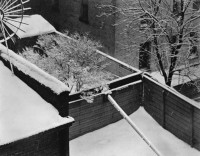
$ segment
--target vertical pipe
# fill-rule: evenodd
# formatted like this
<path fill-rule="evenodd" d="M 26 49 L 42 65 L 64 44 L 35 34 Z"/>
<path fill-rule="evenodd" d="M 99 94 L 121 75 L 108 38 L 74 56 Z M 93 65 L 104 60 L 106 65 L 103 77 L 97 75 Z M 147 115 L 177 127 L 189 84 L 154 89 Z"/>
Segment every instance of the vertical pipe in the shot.
<path fill-rule="evenodd" d="M 129 117 L 116 102 L 112 97 L 111 95 L 108 95 L 108 99 L 111 103 L 116 109 L 124 118 L 131 126 L 139 135 L 147 144 L 156 154 L 157 156 L 161 156 L 160 152 L 156 149 L 153 145 L 144 135 L 137 127 Z"/>

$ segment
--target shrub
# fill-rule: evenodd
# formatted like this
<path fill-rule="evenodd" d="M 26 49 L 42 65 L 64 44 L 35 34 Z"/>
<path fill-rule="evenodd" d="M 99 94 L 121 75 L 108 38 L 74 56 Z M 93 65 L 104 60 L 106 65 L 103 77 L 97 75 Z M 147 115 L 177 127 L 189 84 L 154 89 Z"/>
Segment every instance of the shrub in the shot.
<path fill-rule="evenodd" d="M 112 75 L 104 70 L 107 65 L 106 58 L 102 56 L 95 52 L 95 49 L 100 48 L 101 44 L 97 42 L 90 40 L 87 35 L 83 36 L 76 34 L 70 36 L 78 41 L 69 40 L 69 39 L 65 37 L 58 35 L 54 35 L 44 35 L 39 37 L 37 43 L 35 47 L 41 50 L 37 50 L 33 48 L 27 48 L 20 54 L 28 60 L 65 83 L 71 88 L 72 92 L 75 92 L 102 85 L 114 78 Z"/>

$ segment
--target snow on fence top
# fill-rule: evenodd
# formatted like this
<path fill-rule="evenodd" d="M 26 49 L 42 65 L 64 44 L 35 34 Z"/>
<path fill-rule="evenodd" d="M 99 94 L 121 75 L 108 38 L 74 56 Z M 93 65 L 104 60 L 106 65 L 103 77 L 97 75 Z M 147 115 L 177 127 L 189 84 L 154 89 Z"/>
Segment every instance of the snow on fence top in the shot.
<path fill-rule="evenodd" d="M 62 118 L 54 107 L 41 98 L 40 96 L 24 83 L 17 77 L 12 75 L 10 70 L 4 66 L 5 65 L 0 61 L 0 76 L 1 74 L 0 81 L 0 146 L 19 140 L 23 139 L 42 132 L 58 127 L 62 125 L 68 124 L 74 121 L 74 119 L 70 117 L 66 118 Z"/>
<path fill-rule="evenodd" d="M 7 48 L 4 46 L 0 44 L 0 56 L 4 58 L 4 59 L 8 61 L 10 60 L 13 65 L 19 70 L 33 78 L 39 82 L 47 87 L 49 87 L 54 92 L 57 94 L 61 94 L 60 93 L 65 91 L 69 91 L 69 88 L 63 83 L 54 77 L 50 75 L 35 65 L 26 60 L 12 51 L 10 50 L 7 51 Z"/>
<path fill-rule="evenodd" d="M 155 81 L 155 79 L 151 77 L 149 73 L 145 73 L 143 76 L 150 81 L 166 90 L 172 93 L 183 100 L 187 102 L 193 106 L 199 109 L 200 109 L 200 107 L 199 103 L 185 96 L 177 91 L 173 88 L 161 83 L 160 81 L 156 81 L 157 79 Z"/>

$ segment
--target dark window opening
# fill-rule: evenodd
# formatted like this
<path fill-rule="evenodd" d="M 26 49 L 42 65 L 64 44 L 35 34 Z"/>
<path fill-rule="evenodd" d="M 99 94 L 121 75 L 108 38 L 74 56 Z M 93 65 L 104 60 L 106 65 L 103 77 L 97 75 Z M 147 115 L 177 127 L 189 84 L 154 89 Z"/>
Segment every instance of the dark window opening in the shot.
<path fill-rule="evenodd" d="M 80 14 L 79 21 L 83 22 L 87 24 L 89 23 L 88 16 L 88 0 L 82 0 L 81 4 L 81 8 L 80 12 L 81 10 Z"/>
<path fill-rule="evenodd" d="M 198 57 L 198 47 L 197 49 L 198 41 L 198 36 L 196 32 L 190 32 L 189 42 L 190 40 L 189 52 L 188 59 L 193 59 Z"/>
<path fill-rule="evenodd" d="M 59 0 L 53 0 L 53 3 L 51 9 L 53 12 L 60 12 Z"/>
<path fill-rule="evenodd" d="M 151 42 L 149 41 L 141 44 L 140 43 L 139 56 L 139 68 L 141 69 L 145 69 L 149 70 L 150 68 L 150 56 L 151 46 Z"/>
<path fill-rule="evenodd" d="M 193 3 L 193 9 L 197 11 L 200 9 L 200 0 L 195 0 Z"/>
<path fill-rule="evenodd" d="M 149 15 L 146 14 L 140 17 L 141 22 L 140 20 L 140 30 L 142 31 L 152 26 L 153 23 L 151 17 L 150 19 Z"/>
<path fill-rule="evenodd" d="M 175 17 L 178 17 L 180 15 L 181 11 L 181 1 L 179 0 L 173 0 L 173 13 Z"/>

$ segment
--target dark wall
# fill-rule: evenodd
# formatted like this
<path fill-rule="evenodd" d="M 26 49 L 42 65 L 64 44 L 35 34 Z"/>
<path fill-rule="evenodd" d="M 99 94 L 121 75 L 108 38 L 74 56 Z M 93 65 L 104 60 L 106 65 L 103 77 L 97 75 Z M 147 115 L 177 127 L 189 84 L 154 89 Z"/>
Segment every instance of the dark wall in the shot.
<path fill-rule="evenodd" d="M 88 22 L 86 23 L 79 20 L 80 15 L 81 11 L 81 0 L 60 0 L 60 26 L 61 26 L 63 30 L 67 29 L 70 33 L 74 32 L 78 32 L 81 34 L 89 33 L 89 36 L 94 39 L 101 42 L 105 48 L 101 49 L 102 50 L 113 56 L 114 55 L 115 47 L 115 29 L 113 25 L 115 21 L 114 16 L 102 17 L 98 17 L 101 13 L 102 9 L 99 9 L 97 6 L 101 4 L 110 4 L 112 5 L 114 3 L 113 0 L 99 0 L 101 1 L 93 0 L 88 0 Z"/>
<path fill-rule="evenodd" d="M 59 94 L 55 93 L 51 88 L 46 86 L 42 84 L 37 80 L 24 73 L 23 71 L 18 70 L 18 68 L 14 66 L 13 65 L 14 73 L 17 77 L 18 77 L 31 88 L 35 91 L 46 101 L 51 104 L 58 110 L 60 115 L 64 117 L 68 116 L 68 107 L 69 95 L 69 91 L 64 91 Z M 10 63 L 1 57 L 0 56 L 0 61 L 2 61 L 9 69 L 10 67 Z"/>
<path fill-rule="evenodd" d="M 69 156 L 69 140 L 68 136 L 69 132 L 68 133 L 69 127 L 68 128 L 69 125 L 65 125 L 49 130 L 50 131 L 43 132 L 25 139 L 15 142 L 1 146 L 0 147 L 0 155 L 3 156 Z"/>
<path fill-rule="evenodd" d="M 35 155 L 40 156 L 48 156 L 52 155 L 57 156 L 68 156 L 69 154 L 69 126 L 71 126 L 71 122 L 70 124 L 66 124 L 46 131 L 32 136 L 15 142 L 0 146 L 0 155 L 3 156 L 14 156 L 12 155 L 21 156 Z M 13 65 L 14 72 L 15 76 L 19 78 L 31 88 L 35 91 L 46 101 L 51 104 L 58 110 L 60 115 L 64 117 L 68 116 L 69 92 L 67 90 L 60 93 L 59 94 L 57 93 L 49 87 L 42 84 L 37 80 L 26 74 L 26 72 L 22 70 L 22 71 L 17 68 L 17 67 Z M 1 60 L 4 64 L 4 65 L 10 68 L 10 63 L 0 56 L 0 62 Z M 19 62 L 23 64 L 25 62 Z M 54 83 L 53 80 L 52 83 Z"/>
<path fill-rule="evenodd" d="M 171 89 L 167 89 L 161 85 L 156 84 L 153 80 L 150 80 L 146 77 L 143 78 L 144 88 L 144 107 L 149 114 L 161 125 L 167 130 L 169 131 L 180 139 L 186 142 L 192 146 L 200 150 L 200 121 L 199 123 L 200 117 L 200 104 L 197 103 L 187 98 L 180 94 L 170 90 Z"/>
<path fill-rule="evenodd" d="M 27 3 L 26 3 L 25 7 L 31 7 L 31 10 L 27 11 L 25 11 L 25 14 L 39 14 L 41 15 L 47 20 L 58 30 L 60 29 L 60 11 L 59 7 L 60 7 L 59 1 L 61 0 L 31 0 Z"/>
<path fill-rule="evenodd" d="M 98 129 L 117 121 L 123 118 L 120 114 L 112 105 L 107 99 L 106 96 L 101 94 L 94 98 L 94 102 L 92 103 L 87 103 L 85 100 L 75 101 L 70 102 L 69 109 L 69 115 L 74 117 L 76 122 L 70 127 L 70 131 L 69 135 L 70 139 L 73 139 L 84 134 Z M 136 85 L 132 85 L 126 88 L 116 91 L 112 91 L 112 96 L 124 111 L 129 115 L 136 111 L 140 106 L 141 102 L 141 89 L 142 84 L 138 84 Z"/>
<path fill-rule="evenodd" d="M 200 86 L 199 82 L 200 83 L 198 79 L 197 79 L 195 83 L 195 84 L 194 86 L 194 82 L 190 82 L 183 84 L 178 85 L 174 87 L 177 91 L 186 96 L 197 101 L 200 101 L 200 89 L 199 91 L 197 87 Z"/>

